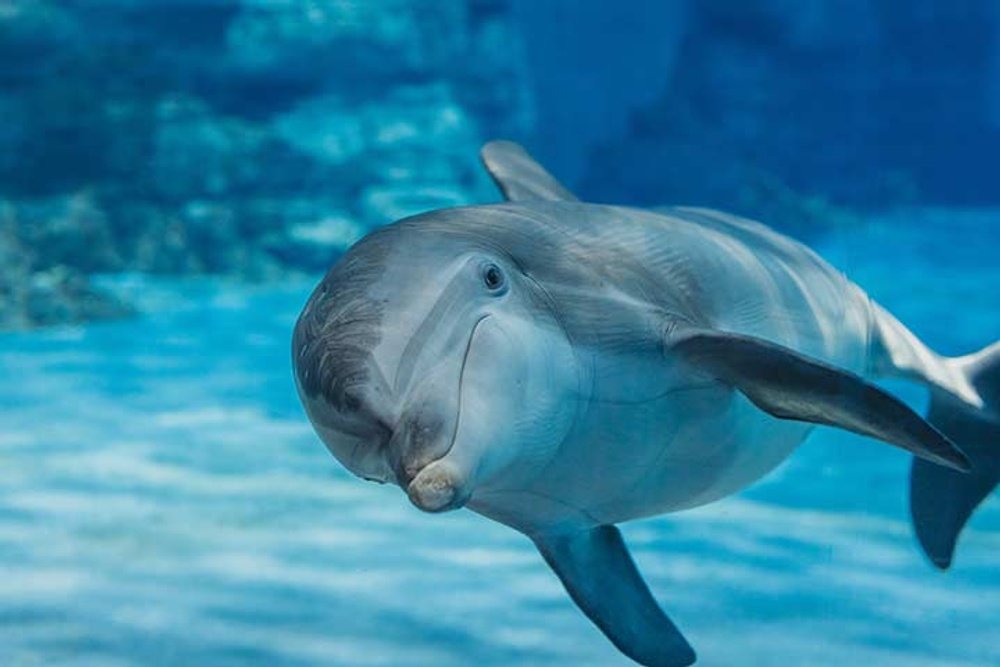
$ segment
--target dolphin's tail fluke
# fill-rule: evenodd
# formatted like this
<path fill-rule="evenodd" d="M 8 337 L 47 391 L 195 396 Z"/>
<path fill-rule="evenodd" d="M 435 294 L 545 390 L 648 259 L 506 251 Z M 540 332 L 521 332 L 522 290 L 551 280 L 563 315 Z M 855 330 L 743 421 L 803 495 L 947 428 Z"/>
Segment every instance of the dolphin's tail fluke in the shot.
<path fill-rule="evenodd" d="M 932 390 L 928 420 L 962 449 L 971 463 L 971 473 L 961 473 L 918 458 L 913 459 L 910 486 L 910 505 L 916 535 L 925 553 L 938 568 L 946 569 L 950 566 L 959 534 L 977 506 L 990 494 L 1000 480 L 1000 342 L 975 354 L 943 361 L 955 375 L 964 377 L 978 396 L 978 406 L 938 387 Z"/>

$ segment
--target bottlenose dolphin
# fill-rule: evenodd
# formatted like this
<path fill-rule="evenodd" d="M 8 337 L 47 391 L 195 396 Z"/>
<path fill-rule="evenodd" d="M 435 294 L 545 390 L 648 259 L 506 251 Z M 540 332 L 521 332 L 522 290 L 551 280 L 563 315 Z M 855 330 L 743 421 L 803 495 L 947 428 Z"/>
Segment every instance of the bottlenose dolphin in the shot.
<path fill-rule="evenodd" d="M 961 358 L 939 357 L 865 293 L 808 248 L 760 224 L 713 210 L 679 207 L 654 211 L 581 203 L 517 144 L 493 141 L 480 154 L 507 203 L 440 210 L 411 217 L 368 234 L 333 266 L 309 299 L 294 330 L 292 353 L 298 392 L 315 429 L 334 456 L 356 476 L 399 485 L 417 507 L 430 513 L 466 507 L 530 536 L 578 606 L 620 650 L 644 666 L 690 665 L 696 654 L 644 584 L 614 524 L 705 504 L 743 489 L 782 462 L 818 423 L 838 427 L 903 448 L 915 455 L 911 476 L 912 516 L 921 546 L 938 567 L 948 568 L 960 528 L 1000 478 L 1000 344 Z M 932 398 L 927 421 L 870 381 L 895 375 L 929 386 Z"/>

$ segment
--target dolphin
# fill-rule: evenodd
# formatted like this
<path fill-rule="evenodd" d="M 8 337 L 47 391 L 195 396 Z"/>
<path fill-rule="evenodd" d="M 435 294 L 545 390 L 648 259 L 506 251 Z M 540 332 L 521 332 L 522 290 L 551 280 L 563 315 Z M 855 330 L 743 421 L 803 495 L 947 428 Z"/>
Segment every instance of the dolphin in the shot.
<path fill-rule="evenodd" d="M 439 512 L 465 507 L 528 535 L 579 607 L 622 652 L 644 666 L 670 667 L 693 664 L 696 653 L 654 599 L 633 562 L 616 524 L 702 505 L 739 491 L 781 464 L 818 424 L 846 429 L 912 452 L 911 511 L 919 543 L 936 566 L 949 567 L 959 530 L 1000 479 L 1000 343 L 958 359 L 939 356 L 842 274 L 801 244 L 755 222 L 713 210 L 685 207 L 650 210 L 582 203 L 518 145 L 499 140 L 482 148 L 481 160 L 506 199 L 504 203 L 432 211 L 374 230 L 345 253 L 314 290 L 294 328 L 292 352 L 295 380 L 305 411 L 327 448 L 349 471 L 367 480 L 396 483 L 420 510 Z M 883 377 L 909 378 L 930 388 L 931 402 L 927 420 L 872 382 Z"/>

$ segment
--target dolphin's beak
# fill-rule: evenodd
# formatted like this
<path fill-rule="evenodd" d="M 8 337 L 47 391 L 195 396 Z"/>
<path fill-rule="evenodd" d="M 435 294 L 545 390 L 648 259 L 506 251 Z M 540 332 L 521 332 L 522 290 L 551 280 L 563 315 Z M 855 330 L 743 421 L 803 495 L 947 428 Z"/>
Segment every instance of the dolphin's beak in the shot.
<path fill-rule="evenodd" d="M 463 475 L 453 461 L 452 451 L 454 447 L 460 410 L 460 382 L 458 391 L 452 390 L 453 400 L 439 400 L 437 392 L 430 391 L 430 398 L 419 400 L 409 407 L 395 429 L 387 449 L 389 465 L 394 472 L 398 485 L 406 491 L 411 501 L 420 509 L 430 512 L 438 512 L 459 508 L 468 498 L 468 475 Z M 435 383 L 431 377 L 431 390 Z"/>
<path fill-rule="evenodd" d="M 416 507 L 428 512 L 440 512 L 458 509 L 465 505 L 470 496 L 468 480 L 460 467 L 446 458 L 437 460 L 422 469 L 406 488 L 407 495 Z"/>
<path fill-rule="evenodd" d="M 434 405 L 422 404 L 408 411 L 397 425 L 387 448 L 389 464 L 393 471 L 397 482 L 404 490 L 428 466 L 446 456 L 454 444 L 454 417 L 446 416 L 442 408 Z"/>
<path fill-rule="evenodd" d="M 400 486 L 405 489 L 412 503 L 423 511 L 438 512 L 461 508 L 471 497 L 472 466 L 465 461 L 468 453 L 454 451 L 462 408 L 462 397 L 468 357 L 479 326 L 488 316 L 478 318 L 469 335 L 461 354 L 451 357 L 455 362 L 442 364 L 432 371 L 420 385 L 417 398 L 406 411 L 389 444 L 390 460 Z"/>

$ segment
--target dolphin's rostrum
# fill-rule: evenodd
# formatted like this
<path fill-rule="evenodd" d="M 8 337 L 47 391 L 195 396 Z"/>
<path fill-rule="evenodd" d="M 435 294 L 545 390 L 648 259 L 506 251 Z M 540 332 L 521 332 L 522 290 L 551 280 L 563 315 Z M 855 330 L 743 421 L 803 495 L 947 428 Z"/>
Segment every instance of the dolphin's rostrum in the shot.
<path fill-rule="evenodd" d="M 644 584 L 614 523 L 702 505 L 742 489 L 781 463 L 818 423 L 840 427 L 902 448 L 914 454 L 910 504 L 919 541 L 935 565 L 948 568 L 960 528 L 1000 478 L 1000 344 L 961 359 L 938 357 L 863 291 L 805 247 L 759 224 L 707 209 L 675 208 L 652 211 L 581 203 L 516 144 L 495 141 L 482 149 L 484 164 L 508 200 L 504 204 L 446 209 L 409 218 L 371 233 L 347 252 L 313 292 L 295 328 L 293 349 L 296 383 L 308 415 L 326 446 L 350 471 L 366 479 L 399 484 L 418 508 L 434 512 L 466 507 L 529 535 L 579 607 L 625 653 L 643 665 L 670 666 L 694 663 L 695 653 Z M 933 400 L 927 421 L 871 381 L 888 376 L 909 378 L 929 386 Z"/>

